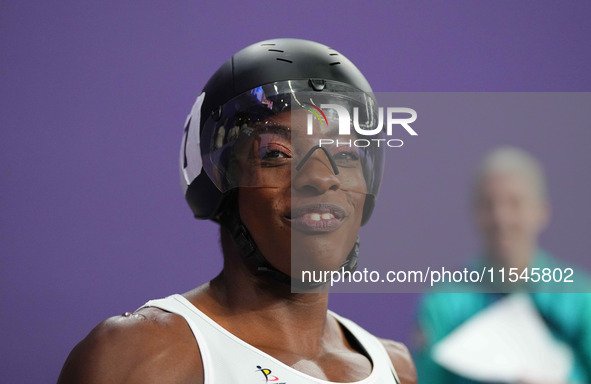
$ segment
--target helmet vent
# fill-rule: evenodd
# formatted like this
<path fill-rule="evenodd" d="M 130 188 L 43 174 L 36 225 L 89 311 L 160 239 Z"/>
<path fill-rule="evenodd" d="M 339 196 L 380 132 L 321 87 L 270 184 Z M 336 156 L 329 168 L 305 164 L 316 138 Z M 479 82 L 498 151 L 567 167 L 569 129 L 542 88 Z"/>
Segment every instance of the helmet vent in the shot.
<path fill-rule="evenodd" d="M 286 59 L 280 58 L 276 58 L 276 60 L 281 61 L 283 61 L 289 63 L 293 63 L 293 61 Z"/>
<path fill-rule="evenodd" d="M 336 53 L 331 53 L 328 55 L 333 56 L 337 56 L 340 54 Z"/>
<path fill-rule="evenodd" d="M 268 49 L 268 51 L 273 52 L 279 52 L 283 53 L 284 52 L 283 50 L 275 49 Z"/>
<path fill-rule="evenodd" d="M 331 66 L 342 64 L 339 62 L 334 62 L 332 63 L 328 64 Z"/>
<path fill-rule="evenodd" d="M 275 46 L 275 44 L 273 43 L 268 43 L 264 44 L 261 44 L 261 46 Z"/>

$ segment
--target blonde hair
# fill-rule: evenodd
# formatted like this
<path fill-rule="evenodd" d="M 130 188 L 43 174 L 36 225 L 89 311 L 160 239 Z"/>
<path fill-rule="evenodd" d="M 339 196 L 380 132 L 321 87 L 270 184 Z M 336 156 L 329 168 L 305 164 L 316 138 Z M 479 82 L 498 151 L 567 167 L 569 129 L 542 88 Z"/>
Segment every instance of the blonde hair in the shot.
<path fill-rule="evenodd" d="M 474 191 L 476 192 L 479 185 L 483 178 L 494 173 L 516 173 L 527 179 L 535 189 L 541 199 L 548 200 L 548 194 L 544 171 L 538 160 L 525 150 L 516 147 L 508 146 L 502 146 L 491 151 L 485 156 L 476 170 L 474 180 Z"/>

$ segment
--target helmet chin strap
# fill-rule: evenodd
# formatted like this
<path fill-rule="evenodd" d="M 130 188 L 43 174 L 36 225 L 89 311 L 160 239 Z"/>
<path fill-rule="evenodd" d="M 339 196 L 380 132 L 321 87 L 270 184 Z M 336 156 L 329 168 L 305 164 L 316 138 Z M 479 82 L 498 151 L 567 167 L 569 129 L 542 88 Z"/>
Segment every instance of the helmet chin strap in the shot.
<path fill-rule="evenodd" d="M 263 256 L 246 227 L 240 218 L 236 204 L 236 197 L 233 193 L 232 196 L 228 196 L 228 203 L 217 218 L 218 222 L 229 230 L 234 241 L 241 251 L 249 269 L 255 276 L 266 277 L 282 284 L 291 285 L 301 289 L 311 289 L 323 285 L 329 281 L 313 282 L 315 281 L 305 282 L 287 275 L 276 268 Z M 358 264 L 359 244 L 359 236 L 347 257 L 338 269 L 339 271 L 343 270 L 353 273 L 356 269 Z"/>
<path fill-rule="evenodd" d="M 218 221 L 230 231 L 232 237 L 242 252 L 249 268 L 254 275 L 268 277 L 280 283 L 291 285 L 304 290 L 314 288 L 325 284 L 327 281 L 311 282 L 306 282 L 288 275 L 275 268 L 264 256 L 260 251 L 245 225 L 240 218 L 237 203 L 236 194 L 232 193 L 226 197 L 227 201 L 226 209 L 221 210 L 222 213 L 218 216 Z M 340 271 L 354 272 L 358 266 L 359 243 L 359 236 L 357 236 L 355 244 L 344 261 L 338 269 Z M 332 169 L 335 175 L 339 175 L 339 169 L 331 154 L 326 148 L 316 145 L 311 148 L 296 167 L 296 171 L 300 171 L 303 166 L 311 157 L 316 150 L 320 150 L 324 152 L 330 163 Z"/>

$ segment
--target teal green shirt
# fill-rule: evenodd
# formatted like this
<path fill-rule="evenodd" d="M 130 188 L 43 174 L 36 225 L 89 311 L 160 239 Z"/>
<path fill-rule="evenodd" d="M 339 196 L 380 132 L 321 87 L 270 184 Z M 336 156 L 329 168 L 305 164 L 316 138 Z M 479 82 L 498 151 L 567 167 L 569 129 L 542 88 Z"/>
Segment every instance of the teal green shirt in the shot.
<path fill-rule="evenodd" d="M 471 317 L 506 295 L 502 294 L 474 292 L 464 293 L 450 293 L 437 292 L 424 295 L 418 309 L 418 323 L 422 337 L 422 344 L 415 352 L 414 356 L 420 383 L 429 384 L 476 383 L 460 377 L 446 370 L 434 362 L 430 355 L 433 345 L 442 339 Z M 563 341 L 571 347 L 575 356 L 574 364 L 569 380 L 575 383 L 591 383 L 591 293 L 588 289 L 585 293 L 529 293 L 532 301 L 550 330 L 556 338 Z M 533 264 L 541 268 L 558 266 L 557 262 L 547 253 L 540 251 L 536 256 Z"/>

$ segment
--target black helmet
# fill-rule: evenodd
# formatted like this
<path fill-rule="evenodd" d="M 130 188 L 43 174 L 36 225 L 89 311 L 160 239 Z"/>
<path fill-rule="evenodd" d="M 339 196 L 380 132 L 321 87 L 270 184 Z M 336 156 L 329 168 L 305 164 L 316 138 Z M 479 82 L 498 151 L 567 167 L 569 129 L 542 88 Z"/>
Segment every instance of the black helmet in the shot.
<path fill-rule="evenodd" d="M 206 156 L 213 153 L 211 146 L 216 123 L 236 114 L 235 105 L 226 105 L 231 100 L 241 95 L 254 93 L 266 85 L 284 85 L 287 90 L 271 88 L 276 98 L 283 91 L 290 92 L 359 92 L 372 97 L 372 89 L 363 75 L 351 61 L 337 51 L 319 43 L 298 39 L 273 39 L 254 44 L 241 50 L 219 68 L 204 87 L 187 119 L 182 143 L 180 160 L 181 184 L 187 200 L 196 218 L 203 219 L 214 219 L 223 199 L 225 187 L 217 186 L 203 166 L 213 162 Z M 363 219 L 363 224 L 369 219 L 379 187 L 383 165 L 383 151 L 372 162 L 373 169 L 365 173 L 368 184 L 368 194 Z M 296 80 L 300 89 L 294 90 Z M 210 141 L 204 140 L 205 135 Z"/>
<path fill-rule="evenodd" d="M 256 129 L 256 124 L 266 118 L 291 109 L 294 102 L 314 113 L 313 107 L 321 113 L 318 101 L 327 102 L 336 98 L 341 102 L 362 107 L 365 121 L 372 125 L 378 110 L 370 85 L 354 64 L 337 51 L 319 43 L 297 39 L 273 39 L 254 44 L 241 50 L 219 68 L 207 83 L 198 97 L 186 121 L 180 154 L 181 184 L 187 200 L 196 218 L 213 220 L 228 225 L 236 241 L 246 229 L 236 229 L 240 222 L 229 224 L 221 216 L 222 208 L 236 187 L 242 186 L 232 171 L 232 159 L 235 155 L 234 145 L 244 133 Z M 384 148 L 363 148 L 363 171 L 367 188 L 362 223 L 367 222 L 373 210 L 382 175 L 384 159 Z M 251 240 L 247 244 L 239 245 L 243 248 L 254 248 Z M 307 93 L 313 96 L 298 97 Z"/>

